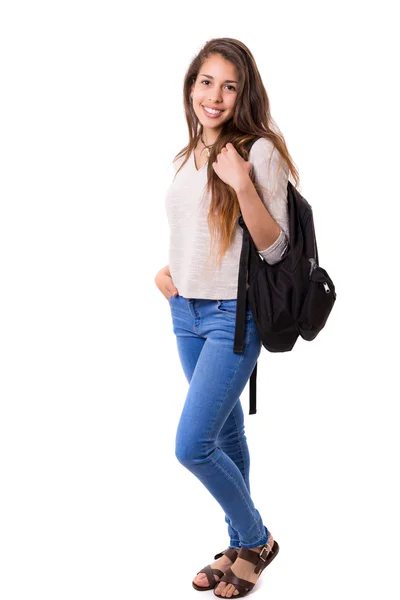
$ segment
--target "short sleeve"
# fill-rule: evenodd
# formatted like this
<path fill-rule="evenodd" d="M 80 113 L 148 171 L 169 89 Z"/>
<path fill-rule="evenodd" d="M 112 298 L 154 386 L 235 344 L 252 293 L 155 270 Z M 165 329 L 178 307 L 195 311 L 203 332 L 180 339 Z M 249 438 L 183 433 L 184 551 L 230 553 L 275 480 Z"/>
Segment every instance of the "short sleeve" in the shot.
<path fill-rule="evenodd" d="M 252 165 L 255 183 L 259 186 L 257 191 L 263 203 L 274 220 L 277 222 L 281 229 L 278 239 L 268 248 L 259 252 L 260 256 L 270 264 L 274 264 L 283 259 L 289 247 L 289 219 L 287 197 L 287 189 L 289 174 L 289 168 L 287 163 L 280 154 L 276 147 L 269 139 L 264 138 L 260 138 L 252 145 L 249 155 L 249 161 Z"/>

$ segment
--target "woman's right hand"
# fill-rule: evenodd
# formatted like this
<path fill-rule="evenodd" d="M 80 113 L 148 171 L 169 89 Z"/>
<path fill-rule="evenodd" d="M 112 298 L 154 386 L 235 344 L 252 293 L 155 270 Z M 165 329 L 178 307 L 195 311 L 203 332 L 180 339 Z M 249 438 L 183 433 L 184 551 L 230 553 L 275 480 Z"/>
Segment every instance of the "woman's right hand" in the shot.
<path fill-rule="evenodd" d="M 158 288 L 168 301 L 170 300 L 171 296 L 177 296 L 179 293 L 173 282 L 172 277 L 165 272 L 165 269 L 161 269 L 157 274 L 155 278 L 155 282 Z"/>

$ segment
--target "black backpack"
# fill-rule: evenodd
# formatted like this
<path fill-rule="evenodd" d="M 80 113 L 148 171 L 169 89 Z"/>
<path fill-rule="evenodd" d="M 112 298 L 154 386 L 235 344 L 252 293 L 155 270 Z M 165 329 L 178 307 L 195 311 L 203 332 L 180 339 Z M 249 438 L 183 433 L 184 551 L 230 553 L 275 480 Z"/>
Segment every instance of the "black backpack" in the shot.
<path fill-rule="evenodd" d="M 241 213 L 237 220 L 243 231 L 243 239 L 240 260 L 238 280 L 237 307 L 235 326 L 234 353 L 242 355 L 244 351 L 245 317 L 247 302 L 252 312 L 256 327 L 263 345 L 269 352 L 284 352 L 292 350 L 295 343 L 299 336 L 308 341 L 313 340 L 325 325 L 336 298 L 335 286 L 327 271 L 319 266 L 318 255 L 312 208 L 289 180 L 287 194 L 289 217 L 289 244 L 284 256 L 277 264 L 270 265 L 260 256 L 248 230 Z M 250 378 L 250 414 L 256 414 L 256 388 L 257 362 Z M 246 283 L 250 285 L 246 291 Z"/>

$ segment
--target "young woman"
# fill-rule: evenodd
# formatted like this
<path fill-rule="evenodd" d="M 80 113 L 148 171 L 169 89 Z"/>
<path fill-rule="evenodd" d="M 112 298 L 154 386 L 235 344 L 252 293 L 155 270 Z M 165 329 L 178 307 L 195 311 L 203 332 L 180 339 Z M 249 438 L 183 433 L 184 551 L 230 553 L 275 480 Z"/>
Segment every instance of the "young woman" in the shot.
<path fill-rule="evenodd" d="M 185 375 L 190 385 L 176 433 L 176 458 L 198 478 L 224 510 L 230 541 L 229 548 L 214 557 L 218 559 L 200 571 L 192 582 L 196 590 L 214 589 L 214 594 L 226 598 L 244 596 L 253 588 L 262 571 L 277 554 L 280 548 L 264 524 L 250 494 L 249 472 L 250 458 L 244 428 L 244 417 L 240 396 L 252 372 L 262 347 L 250 308 L 246 313 L 245 351 L 241 355 L 233 353 L 239 263 L 243 231 L 237 221 L 241 213 L 259 253 L 271 265 L 283 259 L 289 244 L 287 197 L 287 184 L 290 172 L 298 185 L 298 174 L 287 149 L 283 136 L 273 126 L 268 97 L 252 54 L 240 41 L 228 37 L 208 41 L 190 65 L 184 79 L 184 103 L 189 132 L 189 143 L 175 158 L 175 177 L 166 195 L 165 203 L 170 229 L 169 265 L 160 270 L 155 277 L 156 285 L 169 302 L 178 351 Z M 248 154 L 245 143 L 256 139 Z M 220 242 L 215 253 L 216 236 Z"/>

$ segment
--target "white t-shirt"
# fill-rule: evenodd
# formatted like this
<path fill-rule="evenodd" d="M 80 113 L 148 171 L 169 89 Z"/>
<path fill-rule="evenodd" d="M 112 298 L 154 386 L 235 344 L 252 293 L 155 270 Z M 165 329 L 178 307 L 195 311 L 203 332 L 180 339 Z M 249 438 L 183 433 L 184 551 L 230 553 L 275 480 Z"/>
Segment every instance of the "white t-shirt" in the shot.
<path fill-rule="evenodd" d="M 180 171 L 176 172 L 183 161 L 183 156 L 174 163 L 175 177 L 165 194 L 165 206 L 170 229 L 169 266 L 172 279 L 180 295 L 187 298 L 216 299 L 236 299 L 240 257 L 243 233 L 242 228 L 237 224 L 231 244 L 217 269 L 213 263 L 218 242 L 215 242 L 214 252 L 207 263 L 211 240 L 207 219 L 211 196 L 206 192 L 207 176 L 207 163 L 197 171 L 193 151 L 188 160 Z M 277 173 L 281 156 L 272 142 L 265 138 L 259 138 L 251 147 L 248 160 L 252 165 L 256 183 L 262 187 L 258 192 L 269 213 L 281 228 L 279 238 L 268 248 L 259 252 L 260 256 L 270 264 L 274 264 L 280 261 L 284 255 L 289 243 L 289 219 L 287 201 L 287 188 L 289 169 L 285 160 L 281 160 L 279 173 Z"/>

